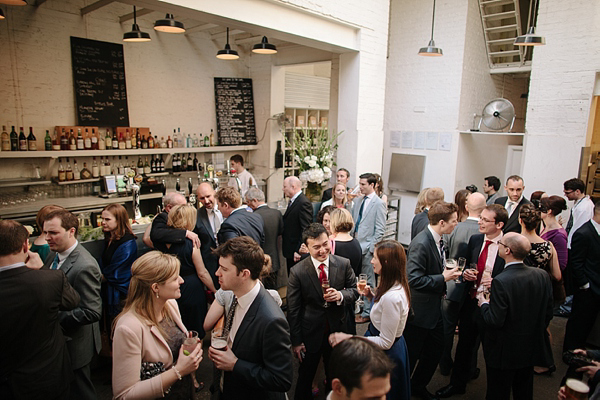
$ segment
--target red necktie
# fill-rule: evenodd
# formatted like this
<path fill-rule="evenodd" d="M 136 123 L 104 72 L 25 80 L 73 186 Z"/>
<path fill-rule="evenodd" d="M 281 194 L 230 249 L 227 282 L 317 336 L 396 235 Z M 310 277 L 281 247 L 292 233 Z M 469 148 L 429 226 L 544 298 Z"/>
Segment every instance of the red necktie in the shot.
<path fill-rule="evenodd" d="M 478 259 L 477 264 L 477 269 L 478 273 L 476 282 L 475 286 L 471 290 L 471 298 L 475 298 L 477 289 L 479 287 L 482 276 L 485 269 L 486 263 L 488 256 L 489 245 L 493 244 L 491 240 L 486 240 L 484 247 Z"/>
<path fill-rule="evenodd" d="M 325 264 L 323 263 L 321 263 L 318 268 L 320 272 L 319 273 L 319 280 L 321 284 L 322 284 L 324 280 L 327 280 L 327 276 L 325 272 Z"/>

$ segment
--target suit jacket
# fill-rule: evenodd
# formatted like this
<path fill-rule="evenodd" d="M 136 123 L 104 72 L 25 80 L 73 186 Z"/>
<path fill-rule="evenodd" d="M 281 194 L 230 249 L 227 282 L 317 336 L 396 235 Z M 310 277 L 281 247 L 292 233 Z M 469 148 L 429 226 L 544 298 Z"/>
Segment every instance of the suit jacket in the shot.
<path fill-rule="evenodd" d="M 544 337 L 546 329 L 553 315 L 553 301 L 551 281 L 547 272 L 540 269 L 528 267 L 521 263 L 510 265 L 492 281 L 490 302 L 481 306 L 481 313 L 487 328 L 483 337 L 484 355 L 487 366 L 502 369 L 516 369 L 534 366 L 534 355 L 540 353 L 545 342 Z"/>
<path fill-rule="evenodd" d="M 427 329 L 433 329 L 441 316 L 441 301 L 446 291 L 446 284 L 442 275 L 443 269 L 443 262 L 437 245 L 429 229 L 425 229 L 412 240 L 408 248 L 407 269 L 408 281 L 411 293 L 411 306 L 414 312 L 414 319 L 407 323 Z"/>
<path fill-rule="evenodd" d="M 199 237 L 201 244 L 200 250 L 204 264 L 211 276 L 216 289 L 221 288 L 218 282 L 218 278 L 215 274 L 218 268 L 218 257 L 211 252 L 217 247 L 216 235 L 214 233 L 210 223 L 206 207 L 200 207 L 197 212 L 197 219 L 194 231 Z"/>
<path fill-rule="evenodd" d="M 313 206 L 309 199 L 301 192 L 298 197 L 287 208 L 283 216 L 284 226 L 282 241 L 282 246 L 283 256 L 287 258 L 293 258 L 294 252 L 298 252 L 302 243 L 302 232 L 309 224 L 313 222 Z"/>
<path fill-rule="evenodd" d="M 64 333 L 69 339 L 67 343 L 73 369 L 78 369 L 90 363 L 94 354 L 99 352 L 101 348 L 101 339 L 99 327 L 99 322 L 102 311 L 102 304 L 100 291 L 102 275 L 96 259 L 79 243 L 64 261 L 60 268 L 66 276 L 70 284 L 78 293 L 81 299 L 78 307 L 70 311 L 61 312 L 59 316 Z M 51 266 L 56 253 L 52 253 L 43 267 L 47 269 Z"/>
<path fill-rule="evenodd" d="M 600 237 L 591 221 L 588 221 L 577 230 L 573 235 L 571 246 L 569 253 L 569 263 L 573 278 L 576 287 L 580 287 L 589 282 L 591 291 L 596 295 L 600 295 Z"/>
<path fill-rule="evenodd" d="M 323 192 L 321 202 L 322 203 L 331 199 L 332 197 L 332 192 L 333 188 L 328 188 Z"/>
<path fill-rule="evenodd" d="M 142 362 L 163 362 L 165 369 L 169 369 L 173 364 L 173 356 L 169 346 L 157 327 L 142 319 L 132 309 L 119 318 L 115 328 L 113 340 L 113 360 L 112 383 L 114 399 L 163 398 L 163 389 L 160 375 L 141 381 L 140 378 L 140 367 Z M 187 331 L 181 320 L 176 300 L 168 300 L 165 306 L 176 324 L 183 332 Z"/>
<path fill-rule="evenodd" d="M 63 272 L 46 270 L 33 270 L 24 266 L 0 272 L 0 319 L 1 323 L 0 328 L 0 383 L 0 399 L 30 399 L 53 398 L 66 390 L 72 377 L 72 369 L 59 320 L 59 310 L 66 311 L 75 308 L 79 302 L 79 295 L 69 284 Z"/>
<path fill-rule="evenodd" d="M 512 213 L 503 229 L 504 234 L 511 232 L 521 233 L 521 227 L 518 220 L 520 207 L 524 204 L 531 203 L 523 196 L 521 200 L 517 205 L 516 209 Z M 504 206 L 506 204 L 508 197 L 504 196 L 496 199 L 495 203 Z"/>
<path fill-rule="evenodd" d="M 381 240 L 385 232 L 385 228 L 387 212 L 387 205 L 375 193 L 367 206 L 363 210 L 362 216 L 359 224 L 358 231 L 355 231 L 354 236 L 360 243 L 363 255 L 369 252 L 373 253 L 375 244 Z M 362 201 L 364 201 L 364 197 L 354 199 L 354 205 L 352 211 L 352 215 L 355 223 L 357 223 Z"/>
<path fill-rule="evenodd" d="M 240 236 L 248 236 L 255 240 L 260 246 L 264 245 L 265 238 L 264 231 L 264 224 L 263 220 L 260 216 L 241 209 L 233 212 L 224 220 L 217 234 L 217 238 L 220 245 L 228 240 Z"/>
<path fill-rule="evenodd" d="M 346 331 L 345 315 L 345 304 L 354 304 L 359 295 L 356 289 L 356 279 L 349 260 L 335 255 L 329 255 L 329 271 L 328 278 L 331 286 L 342 293 L 343 299 L 342 304 L 330 303 L 329 307 L 324 307 L 323 293 L 317 273 L 311 258 L 307 257 L 292 267 L 288 283 L 287 295 L 288 311 L 288 320 L 290 325 L 292 346 L 297 346 L 303 343 L 308 352 L 318 352 L 321 348 L 326 327 L 326 321 L 329 325 L 329 332 Z"/>
<path fill-rule="evenodd" d="M 495 202 L 498 198 L 499 197 L 499 193 L 497 192 L 487 198 L 486 203 L 487 205 L 494 204 L 495 204 Z"/>
<path fill-rule="evenodd" d="M 254 212 L 263 218 L 265 239 L 263 250 L 271 257 L 272 263 L 272 271 L 275 272 L 280 269 L 280 261 L 279 257 L 280 247 L 279 241 L 280 237 L 283 233 L 283 217 L 280 211 L 269 207 L 267 204 L 256 209 Z"/>
<path fill-rule="evenodd" d="M 429 225 L 428 210 L 426 209 L 419 213 L 414 216 L 411 225 L 411 241 L 422 231 Z"/>
<path fill-rule="evenodd" d="M 258 400 L 281 400 L 285 399 L 285 393 L 291 388 L 293 375 L 293 359 L 290 342 L 289 327 L 282 311 L 265 288 L 261 285 L 259 293 L 244 316 L 236 333 L 232 347 L 232 351 L 238 359 L 232 372 L 223 371 L 223 390 L 222 399 L 227 400 L 247 399 Z"/>
<path fill-rule="evenodd" d="M 186 231 L 182 229 L 175 229 L 168 227 L 167 223 L 168 219 L 168 213 L 164 211 L 155 216 L 153 220 L 150 233 L 150 237 L 153 243 L 159 242 L 166 243 L 180 243 L 184 241 L 186 237 Z"/>
<path fill-rule="evenodd" d="M 472 236 L 479 233 L 479 228 L 478 221 L 467 219 L 467 220 L 459 223 L 455 228 L 451 234 L 444 238 L 444 239 L 448 245 L 448 258 L 457 259 L 461 257 L 467 259 L 470 257 L 467 249 L 469 240 Z M 460 301 L 464 296 L 468 282 L 456 283 L 454 280 L 447 282 L 447 294 L 446 299 L 453 301 Z"/>

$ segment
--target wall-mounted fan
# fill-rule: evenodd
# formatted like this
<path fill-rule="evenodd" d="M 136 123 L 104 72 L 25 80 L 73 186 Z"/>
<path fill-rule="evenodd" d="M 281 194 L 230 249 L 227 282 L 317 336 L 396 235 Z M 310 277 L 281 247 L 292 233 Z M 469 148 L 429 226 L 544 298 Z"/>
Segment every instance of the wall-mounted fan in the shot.
<path fill-rule="evenodd" d="M 512 130 L 515 120 L 515 112 L 513 104 L 508 99 L 498 98 L 489 102 L 484 108 L 477 127 L 477 131 L 481 130 L 481 125 L 482 123 L 491 130 L 496 131 L 502 131 L 509 125 L 508 133 Z"/>

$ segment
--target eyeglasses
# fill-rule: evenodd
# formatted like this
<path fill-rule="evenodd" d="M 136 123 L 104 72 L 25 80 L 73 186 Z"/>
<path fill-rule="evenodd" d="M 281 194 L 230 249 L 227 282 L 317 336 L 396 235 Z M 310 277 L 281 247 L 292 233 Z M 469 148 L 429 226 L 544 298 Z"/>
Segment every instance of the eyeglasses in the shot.
<path fill-rule="evenodd" d="M 480 218 L 480 222 L 481 221 L 485 223 L 494 223 L 497 221 L 493 220 L 490 220 L 486 218 Z"/>
<path fill-rule="evenodd" d="M 510 251 L 512 251 L 507 245 L 500 241 L 498 241 L 498 244 L 503 246 L 505 247 Z"/>
<path fill-rule="evenodd" d="M 568 195 L 574 192 L 574 190 L 563 190 L 563 193 L 566 195 Z"/>

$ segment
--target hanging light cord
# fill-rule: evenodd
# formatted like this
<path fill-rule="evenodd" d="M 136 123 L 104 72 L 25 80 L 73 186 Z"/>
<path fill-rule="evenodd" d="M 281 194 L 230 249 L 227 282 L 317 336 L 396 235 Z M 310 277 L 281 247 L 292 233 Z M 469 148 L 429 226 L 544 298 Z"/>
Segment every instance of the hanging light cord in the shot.
<path fill-rule="evenodd" d="M 134 4 L 133 8 L 134 24 L 137 24 L 136 15 L 136 7 Z"/>
<path fill-rule="evenodd" d="M 435 8 L 436 0 L 434 0 L 433 3 L 433 8 L 432 21 L 432 25 L 431 40 L 433 40 L 434 32 L 434 28 L 435 12 Z"/>

